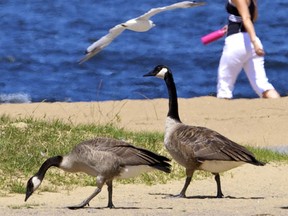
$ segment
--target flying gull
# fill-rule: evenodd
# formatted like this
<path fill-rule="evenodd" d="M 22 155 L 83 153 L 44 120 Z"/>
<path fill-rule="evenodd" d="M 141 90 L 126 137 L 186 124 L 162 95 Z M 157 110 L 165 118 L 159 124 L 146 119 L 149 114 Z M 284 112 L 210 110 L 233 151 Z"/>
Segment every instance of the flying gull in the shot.
<path fill-rule="evenodd" d="M 119 24 L 114 27 L 110 29 L 108 34 L 102 37 L 87 48 L 86 53 L 86 55 L 78 62 L 81 64 L 89 59 L 98 53 L 105 47 L 107 46 L 118 36 L 126 29 L 137 32 L 145 32 L 149 30 L 153 27 L 155 26 L 155 25 L 152 20 L 150 20 L 151 17 L 159 13 L 167 10 L 171 10 L 181 8 L 189 8 L 197 6 L 200 6 L 205 4 L 205 2 L 186 1 L 182 1 L 174 4 L 162 7 L 150 9 L 148 12 L 136 18 L 131 19 L 127 21 L 124 23 Z"/>

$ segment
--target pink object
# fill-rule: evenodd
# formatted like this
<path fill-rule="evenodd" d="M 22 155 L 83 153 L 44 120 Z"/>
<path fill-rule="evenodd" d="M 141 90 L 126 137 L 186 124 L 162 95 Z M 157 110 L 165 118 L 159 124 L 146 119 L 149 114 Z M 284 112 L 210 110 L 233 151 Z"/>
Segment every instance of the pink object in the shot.
<path fill-rule="evenodd" d="M 217 40 L 225 35 L 226 31 L 223 29 L 221 29 L 210 33 L 206 35 L 201 38 L 202 43 L 206 45 L 216 40 Z"/>

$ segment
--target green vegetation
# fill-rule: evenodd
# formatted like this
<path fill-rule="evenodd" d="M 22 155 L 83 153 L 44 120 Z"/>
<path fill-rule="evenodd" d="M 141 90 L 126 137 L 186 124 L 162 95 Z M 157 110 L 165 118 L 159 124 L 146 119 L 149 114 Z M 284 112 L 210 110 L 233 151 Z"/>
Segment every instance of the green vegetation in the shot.
<path fill-rule="evenodd" d="M 26 204 L 22 205 L 13 205 L 7 206 L 11 209 L 29 209 L 35 207 L 40 206 L 40 204 Z"/>
<path fill-rule="evenodd" d="M 36 120 L 31 118 L 19 119 L 12 119 L 6 116 L 0 116 L 0 150 L 1 154 L 0 161 L 0 191 L 19 193 L 25 193 L 26 182 L 28 178 L 37 172 L 41 164 L 48 158 L 57 155 L 63 155 L 69 152 L 74 146 L 82 141 L 99 136 L 106 137 L 111 137 L 125 140 L 135 145 L 157 152 L 170 158 L 163 145 L 163 134 L 159 133 L 143 132 L 130 132 L 116 127 L 111 124 L 105 125 L 74 125 L 64 123 L 58 120 L 49 122 L 47 121 Z M 95 186 L 95 178 L 82 173 L 68 173 L 56 168 L 51 168 L 47 173 L 44 182 L 48 183 L 42 185 L 39 189 L 43 191 L 57 191 L 57 187 L 71 188 L 75 185 L 87 186 L 88 185 Z M 156 182 L 165 183 L 170 180 L 179 179 L 185 177 L 185 173 L 184 169 L 172 160 L 172 171 L 170 175 L 157 171 L 148 173 L 136 178 L 125 180 L 116 180 L 121 183 L 141 183 L 152 184 Z M 259 160 L 266 162 L 288 162 L 288 155 L 283 155 L 268 150 L 249 148 Z M 194 177 L 195 179 L 204 178 L 211 175 L 204 172 L 197 172 Z"/>

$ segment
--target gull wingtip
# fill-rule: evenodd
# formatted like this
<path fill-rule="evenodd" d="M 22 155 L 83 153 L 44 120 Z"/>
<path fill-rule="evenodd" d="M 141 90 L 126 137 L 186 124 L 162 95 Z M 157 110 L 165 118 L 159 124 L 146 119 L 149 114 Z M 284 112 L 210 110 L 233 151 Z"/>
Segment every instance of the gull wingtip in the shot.
<path fill-rule="evenodd" d="M 95 55 L 96 55 L 96 53 L 90 52 L 88 53 L 82 58 L 78 61 L 78 65 L 79 63 L 80 65 L 87 61 Z"/>
<path fill-rule="evenodd" d="M 78 61 L 79 66 L 80 65 L 87 61 L 88 60 L 87 56 L 84 56 L 84 57 L 79 60 Z"/>

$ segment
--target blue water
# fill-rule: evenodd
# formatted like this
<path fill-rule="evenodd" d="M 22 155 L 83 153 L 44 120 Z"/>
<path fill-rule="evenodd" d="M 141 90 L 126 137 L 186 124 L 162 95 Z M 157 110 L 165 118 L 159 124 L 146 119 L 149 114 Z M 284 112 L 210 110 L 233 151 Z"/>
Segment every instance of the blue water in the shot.
<path fill-rule="evenodd" d="M 159 64 L 166 64 L 173 70 L 179 97 L 186 98 L 209 95 L 215 95 L 218 63 L 221 54 L 224 38 L 206 46 L 202 45 L 200 41 L 201 36 L 220 28 L 226 23 L 226 14 L 224 8 L 224 1 L 208 1 L 206 6 L 189 9 L 181 9 L 164 12 L 153 17 L 156 27 L 145 33 L 140 33 L 125 31 L 105 49 L 89 61 L 81 65 L 77 64 L 87 47 L 97 39 L 106 34 L 109 29 L 117 24 L 138 16 L 152 8 L 175 3 L 175 0 L 139 0 L 135 1 L 117 0 L 96 1 L 92 0 L 60 0 L 50 1 L 0 0 L 0 102 L 9 102 L 68 101 L 96 101 L 130 99 L 159 98 L 167 97 L 166 87 L 160 79 L 145 78 L 141 76 Z M 267 76 L 283 97 L 287 95 L 288 50 L 287 33 L 288 22 L 287 17 L 288 0 L 275 0 L 273 1 L 260 1 L 259 10 L 260 16 L 256 26 L 257 32 L 265 47 Z M 251 88 L 243 72 L 236 83 L 235 97 L 253 98 L 258 97 Z"/>

